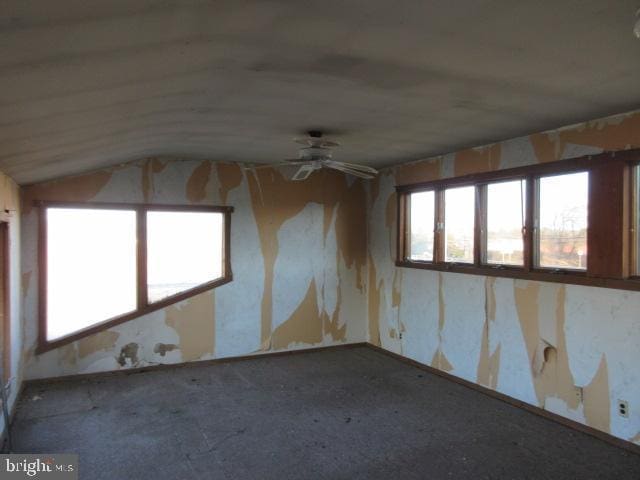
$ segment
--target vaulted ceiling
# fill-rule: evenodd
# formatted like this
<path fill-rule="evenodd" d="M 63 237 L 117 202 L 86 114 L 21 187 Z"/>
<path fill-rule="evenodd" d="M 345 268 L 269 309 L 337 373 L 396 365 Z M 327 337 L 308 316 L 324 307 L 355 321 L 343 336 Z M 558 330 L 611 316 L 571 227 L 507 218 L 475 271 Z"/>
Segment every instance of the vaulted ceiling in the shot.
<path fill-rule="evenodd" d="M 97 3 L 84 0 L 3 0 L 0 12 L 0 169 L 22 184 L 62 176 L 152 155 L 163 155 L 251 162 L 274 162 L 297 154 L 293 138 L 310 128 L 322 128 L 343 144 L 335 154 L 336 159 L 380 166 L 408 161 L 637 108 L 640 104 L 640 41 L 631 34 L 638 0 L 562 0 L 546 2 L 504 0 L 322 1 L 232 0 L 228 1 L 112 0 Z"/>

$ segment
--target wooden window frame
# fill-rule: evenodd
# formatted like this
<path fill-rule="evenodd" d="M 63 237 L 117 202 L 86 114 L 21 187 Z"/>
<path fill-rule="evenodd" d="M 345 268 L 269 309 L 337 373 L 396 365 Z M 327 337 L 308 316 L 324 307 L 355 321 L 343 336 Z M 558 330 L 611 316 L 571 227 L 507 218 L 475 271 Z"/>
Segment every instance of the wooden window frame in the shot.
<path fill-rule="evenodd" d="M 10 226 L 9 221 L 4 219 L 0 221 L 0 249 L 3 256 L 2 269 L 0 273 L 3 277 L 2 282 L 3 307 L 2 340 L 2 376 L 1 380 L 5 386 L 9 381 L 11 377 L 11 356 L 12 352 L 11 339 L 11 295 L 10 274 L 11 270 L 10 241 Z"/>
<path fill-rule="evenodd" d="M 48 201 L 37 201 L 33 204 L 38 208 L 39 223 L 38 242 L 39 302 L 38 311 L 39 315 L 37 355 L 51 350 L 157 310 L 161 309 L 232 281 L 230 246 L 231 213 L 234 211 L 233 207 L 224 206 L 146 204 L 122 203 L 105 203 L 87 202 L 83 203 Z M 47 339 L 47 217 L 46 212 L 48 208 L 63 208 L 105 210 L 127 210 L 136 212 L 137 251 L 136 270 L 137 304 L 135 310 L 110 318 L 63 337 L 51 341 Z M 146 214 L 153 211 L 170 212 L 207 212 L 222 213 L 224 225 L 223 240 L 223 257 L 222 261 L 223 275 L 219 278 L 152 303 L 148 302 L 147 277 L 147 243 Z"/>
<path fill-rule="evenodd" d="M 640 277 L 633 269 L 637 246 L 633 217 L 638 200 L 634 196 L 632 168 L 640 163 L 640 149 L 615 152 L 608 152 L 564 160 L 405 185 L 396 186 L 398 202 L 398 240 L 395 264 L 400 267 L 542 281 L 640 291 Z M 587 212 L 587 241 L 588 249 L 586 270 L 539 267 L 536 260 L 537 251 L 536 232 L 533 224 L 539 213 L 538 188 L 540 178 L 580 172 L 589 172 L 589 196 Z M 523 237 L 524 247 L 524 266 L 489 264 L 485 262 L 486 242 L 486 186 L 491 183 L 526 179 L 526 205 Z M 476 189 L 474 255 L 474 264 L 444 262 L 444 227 L 439 223 L 444 221 L 444 190 L 451 187 L 474 185 Z M 408 258 L 409 233 L 407 211 L 409 194 L 429 190 L 436 190 L 436 236 L 434 262 L 414 261 Z"/>

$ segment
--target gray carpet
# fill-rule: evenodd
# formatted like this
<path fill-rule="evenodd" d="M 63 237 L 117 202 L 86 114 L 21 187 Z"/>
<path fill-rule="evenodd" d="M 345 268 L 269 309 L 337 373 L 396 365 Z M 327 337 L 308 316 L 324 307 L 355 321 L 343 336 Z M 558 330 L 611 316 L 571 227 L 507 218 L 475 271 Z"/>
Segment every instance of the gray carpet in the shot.
<path fill-rule="evenodd" d="M 640 456 L 618 448 L 416 368 L 365 347 L 357 347 L 146 372 L 31 385 L 24 391 L 13 427 L 16 452 L 78 453 L 80 478 L 93 479 L 419 479 L 640 479 Z"/>

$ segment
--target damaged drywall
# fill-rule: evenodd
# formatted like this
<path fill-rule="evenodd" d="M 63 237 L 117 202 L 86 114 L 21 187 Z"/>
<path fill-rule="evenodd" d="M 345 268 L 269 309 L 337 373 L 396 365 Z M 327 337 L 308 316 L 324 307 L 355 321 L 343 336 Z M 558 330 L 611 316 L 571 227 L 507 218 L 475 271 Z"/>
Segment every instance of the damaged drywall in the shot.
<path fill-rule="evenodd" d="M 25 187 L 23 198 L 25 208 L 22 223 L 25 233 L 22 251 L 25 337 L 24 348 L 27 378 L 38 378 L 252 354 L 266 351 L 313 347 L 364 341 L 367 330 L 365 323 L 367 267 L 366 256 L 366 189 L 363 182 L 332 171 L 317 171 L 308 182 L 290 182 L 276 169 L 251 170 L 233 163 L 162 158 L 149 158 L 105 170 Z M 36 200 L 61 200 L 77 202 L 129 202 L 161 204 L 201 204 L 234 206 L 231 228 L 231 250 L 232 282 L 43 354 L 36 356 L 38 287 L 37 238 L 38 233 Z"/>
<path fill-rule="evenodd" d="M 640 374 L 636 368 L 640 360 L 640 293 L 589 287 L 402 268 L 395 267 L 396 229 L 395 186 L 577 157 L 582 155 L 640 147 L 640 111 L 595 121 L 428 159 L 387 169 L 370 185 L 368 203 L 369 252 L 368 315 L 369 341 L 394 352 L 629 441 L 640 444 Z M 617 414 L 617 403 L 620 398 L 630 403 L 627 419 Z M 400 325 L 403 333 L 400 339 L 396 332 Z"/>

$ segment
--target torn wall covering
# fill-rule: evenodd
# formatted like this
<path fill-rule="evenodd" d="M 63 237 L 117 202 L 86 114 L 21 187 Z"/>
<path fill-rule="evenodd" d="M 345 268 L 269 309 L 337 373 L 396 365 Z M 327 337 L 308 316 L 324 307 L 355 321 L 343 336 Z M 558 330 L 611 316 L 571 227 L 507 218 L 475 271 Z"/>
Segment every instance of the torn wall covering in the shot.
<path fill-rule="evenodd" d="M 369 341 L 386 349 L 640 445 L 640 292 L 636 292 L 404 268 L 395 267 L 396 201 L 394 186 L 398 185 L 570 158 L 596 153 L 640 147 L 640 111 L 499 143 L 387 169 L 371 185 L 368 203 L 369 243 L 368 321 Z M 617 414 L 617 399 L 629 401 L 628 419 Z"/>
<path fill-rule="evenodd" d="M 147 159 L 111 169 L 25 187 L 23 191 L 23 292 L 24 298 L 26 378 L 39 378 L 226 357 L 364 341 L 366 334 L 366 184 L 332 171 L 320 171 L 304 182 L 288 182 L 273 168 L 246 172 L 236 164 L 168 159 Z M 231 256 L 233 282 L 40 355 L 35 355 L 37 335 L 37 215 L 34 200 L 230 205 L 234 207 L 231 230 Z"/>
<path fill-rule="evenodd" d="M 4 301 L 8 301 L 9 321 L 9 336 L 10 352 L 9 393 L 8 404 L 11 411 L 19 393 L 23 375 L 22 352 L 22 327 L 21 298 L 20 293 L 21 289 L 20 248 L 20 214 L 19 187 L 11 178 L 0 172 L 0 219 L 8 223 L 8 257 L 9 270 L 8 275 L 8 297 Z M 4 432 L 4 420 L 0 415 L 0 432 Z"/>
<path fill-rule="evenodd" d="M 640 380 L 637 366 L 640 362 L 640 292 L 636 292 L 400 268 L 394 264 L 396 225 L 395 185 L 570 158 L 601 151 L 640 148 L 640 113 L 631 113 L 387 169 L 368 185 L 329 171 L 318 172 L 305 182 L 287 182 L 273 169 L 245 172 L 234 164 L 152 159 L 80 176 L 23 188 L 23 278 L 26 378 L 38 378 L 248 354 L 366 340 L 397 353 L 640 445 Z M 33 199 L 49 200 L 227 204 L 236 207 L 232 219 L 232 261 L 234 281 L 226 285 L 39 356 L 34 356 L 37 322 L 36 214 L 31 206 Z M 629 401 L 629 418 L 620 417 L 615 409 L 618 398 Z"/>

